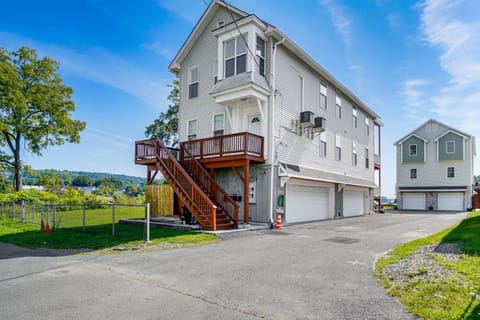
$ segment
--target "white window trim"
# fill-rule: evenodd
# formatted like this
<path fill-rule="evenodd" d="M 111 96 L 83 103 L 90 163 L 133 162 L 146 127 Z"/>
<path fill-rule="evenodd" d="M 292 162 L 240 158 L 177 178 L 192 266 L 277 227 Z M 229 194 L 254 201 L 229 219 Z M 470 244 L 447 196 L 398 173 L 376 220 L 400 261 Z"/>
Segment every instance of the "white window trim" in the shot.
<path fill-rule="evenodd" d="M 353 166 L 357 166 L 358 164 L 358 160 L 357 147 L 357 143 L 354 141 L 352 141 L 352 164 Z M 357 156 L 354 158 L 356 158 L 355 163 L 353 163 L 353 155 Z"/>
<path fill-rule="evenodd" d="M 234 40 L 234 56 L 233 54 L 234 64 L 234 72 L 232 76 L 231 77 L 238 75 L 237 68 L 237 58 L 242 55 L 246 54 L 245 65 L 245 72 L 249 72 L 249 55 L 248 48 L 250 44 L 249 45 L 248 38 L 248 33 L 243 33 L 240 35 L 238 35 L 232 38 L 226 39 L 222 42 L 223 58 L 222 64 L 223 66 L 223 76 L 222 80 L 227 78 L 226 73 L 226 62 L 227 58 L 225 54 L 225 43 L 229 41 Z M 238 54 L 237 49 L 237 39 L 241 39 L 239 40 L 245 42 L 245 53 Z M 229 57 L 230 60 L 232 57 Z"/>
<path fill-rule="evenodd" d="M 342 151 L 341 140 L 341 136 L 338 134 L 336 134 L 335 139 L 335 160 L 340 162 L 342 161 L 342 157 L 341 155 Z M 339 148 L 340 152 L 340 156 L 338 160 L 337 157 L 337 148 Z"/>
<path fill-rule="evenodd" d="M 342 117 L 342 97 L 337 91 L 335 99 L 335 114 L 336 118 L 341 119 Z M 338 115 L 337 113 L 337 109 L 339 110 Z"/>
<path fill-rule="evenodd" d="M 447 167 L 447 178 L 455 178 L 455 167 Z M 449 175 L 449 169 L 452 169 L 452 174 L 454 175 L 450 176 Z"/>
<path fill-rule="evenodd" d="M 193 133 L 198 136 L 198 119 L 189 119 L 191 120 L 187 120 L 187 139 L 190 135 L 194 134 L 190 132 L 190 122 L 194 121 L 196 122 L 195 131 L 197 132 Z"/>
<path fill-rule="evenodd" d="M 212 134 L 216 131 L 215 128 L 215 117 L 219 115 L 223 115 L 223 128 L 217 130 L 223 130 L 225 133 L 226 122 L 226 118 L 225 112 L 219 112 L 221 113 L 216 113 L 212 115 Z"/>
<path fill-rule="evenodd" d="M 419 178 L 418 177 L 418 169 L 416 168 L 411 168 L 410 171 L 410 179 L 415 179 Z M 413 178 L 412 177 L 412 172 L 415 172 L 415 177 Z M 414 170 L 416 171 L 413 171 Z"/>
<path fill-rule="evenodd" d="M 319 135 L 319 150 L 322 146 L 322 141 L 325 145 L 325 148 L 321 151 L 324 151 L 324 154 L 319 153 L 321 157 L 327 157 L 327 152 L 328 147 L 327 138 L 326 130 Z"/>
<path fill-rule="evenodd" d="M 450 141 L 446 141 L 445 144 L 445 150 L 447 154 L 454 154 L 456 151 L 456 142 L 451 140 Z M 449 152 L 448 149 L 448 145 L 449 143 L 453 143 L 453 152 Z"/>
<path fill-rule="evenodd" d="M 409 156 L 418 156 L 418 145 L 416 144 L 409 144 L 408 147 L 409 152 Z M 412 154 L 411 150 L 411 146 L 415 146 L 415 154 Z"/>
<path fill-rule="evenodd" d="M 261 74 L 259 65 L 260 63 L 260 58 L 257 62 L 259 63 L 255 67 L 256 70 L 258 67 L 258 74 L 261 76 L 265 77 L 266 73 L 266 69 L 267 65 L 266 58 L 268 45 L 267 44 L 267 39 L 262 36 L 258 34 L 256 34 L 255 41 L 255 49 L 258 41 L 258 38 L 262 39 L 264 42 L 264 55 L 263 57 L 261 56 L 257 53 L 257 50 L 255 50 L 255 58 L 260 57 L 264 62 L 264 75 Z M 248 53 L 248 48 L 247 47 L 247 51 Z M 247 55 L 247 60 L 248 58 L 248 54 Z"/>
<path fill-rule="evenodd" d="M 188 99 L 194 99 L 199 97 L 199 86 L 200 74 L 199 65 L 194 65 L 188 69 L 188 83 L 187 87 L 188 89 L 187 93 Z M 189 92 L 190 85 L 194 84 L 197 83 L 198 83 L 197 96 L 195 97 L 190 98 L 190 90 Z M 195 68 L 197 69 L 197 73 L 198 79 L 196 82 L 192 82 L 191 75 L 191 70 L 195 69 Z"/>
<path fill-rule="evenodd" d="M 325 97 L 325 104 L 324 106 L 320 106 L 321 109 L 326 110 L 327 110 L 327 98 L 328 88 L 326 82 L 322 81 L 320 81 L 320 95 Z M 321 101 L 321 99 L 320 98 L 319 105 Z"/>

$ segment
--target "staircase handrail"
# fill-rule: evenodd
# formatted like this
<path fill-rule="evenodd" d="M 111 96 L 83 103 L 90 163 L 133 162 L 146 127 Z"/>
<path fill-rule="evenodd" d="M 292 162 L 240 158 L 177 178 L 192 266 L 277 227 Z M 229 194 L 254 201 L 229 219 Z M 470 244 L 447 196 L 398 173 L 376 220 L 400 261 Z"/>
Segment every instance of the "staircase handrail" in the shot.
<path fill-rule="evenodd" d="M 203 166 L 192 154 L 186 147 L 185 149 L 182 142 L 180 145 L 180 162 L 186 166 L 185 157 L 185 153 L 190 161 L 191 160 L 195 167 L 198 171 L 193 170 L 190 173 L 194 174 L 199 184 L 209 191 L 213 201 L 216 205 L 223 209 L 224 212 L 233 220 L 235 224 L 235 228 L 238 227 L 238 216 L 239 206 L 230 196 L 216 181 L 206 170 Z M 204 179 L 208 180 L 210 188 L 204 184 Z"/>

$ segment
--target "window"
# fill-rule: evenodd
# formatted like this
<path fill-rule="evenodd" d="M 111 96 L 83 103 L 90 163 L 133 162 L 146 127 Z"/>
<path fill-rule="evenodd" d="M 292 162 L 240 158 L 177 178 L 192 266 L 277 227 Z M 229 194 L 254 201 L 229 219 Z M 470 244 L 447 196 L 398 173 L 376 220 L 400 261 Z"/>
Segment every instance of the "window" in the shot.
<path fill-rule="evenodd" d="M 414 169 L 410 169 L 410 178 L 413 179 L 417 179 L 417 170 L 416 168 Z"/>
<path fill-rule="evenodd" d="M 213 67 L 214 83 L 215 85 L 218 81 L 218 60 L 214 60 Z"/>
<path fill-rule="evenodd" d="M 326 157 L 327 153 L 327 140 L 326 131 L 324 131 L 320 133 L 320 156 L 325 157 Z"/>
<path fill-rule="evenodd" d="M 341 136 L 337 134 L 335 139 L 336 141 L 335 154 L 335 158 L 337 161 L 341 161 Z"/>
<path fill-rule="evenodd" d="M 342 108 L 341 106 L 342 102 L 342 98 L 337 94 L 336 95 L 336 114 L 337 118 L 341 118 Z"/>
<path fill-rule="evenodd" d="M 368 168 L 369 168 L 369 150 L 367 147 L 365 150 L 365 167 Z"/>
<path fill-rule="evenodd" d="M 455 153 L 455 141 L 447 141 L 446 144 L 446 153 Z"/>
<path fill-rule="evenodd" d="M 261 38 L 257 36 L 256 53 L 256 54 L 258 61 L 259 74 L 263 76 L 265 76 L 265 41 Z"/>
<path fill-rule="evenodd" d="M 358 128 L 357 127 L 358 118 L 357 109 L 354 105 L 352 108 L 352 125 L 354 128 Z"/>
<path fill-rule="evenodd" d="M 199 77 L 199 68 L 200 67 L 196 66 L 189 69 L 188 86 L 189 84 L 189 99 L 193 98 L 198 97 Z"/>
<path fill-rule="evenodd" d="M 219 114 L 214 115 L 213 122 L 213 132 L 214 136 L 219 136 L 224 134 L 225 124 L 225 114 L 223 113 Z"/>
<path fill-rule="evenodd" d="M 447 177 L 450 178 L 454 178 L 455 176 L 455 168 L 453 167 L 448 167 L 447 170 Z"/>
<path fill-rule="evenodd" d="M 245 42 L 241 35 L 235 38 L 224 42 L 224 55 L 225 73 L 225 77 L 230 77 L 241 73 L 246 72 L 246 59 L 247 59 Z M 246 39 L 246 35 L 242 36 Z"/>
<path fill-rule="evenodd" d="M 320 104 L 320 108 L 325 109 L 326 111 L 327 107 L 327 87 L 325 83 L 324 82 L 320 82 L 320 98 L 319 102 Z"/>
<path fill-rule="evenodd" d="M 367 136 L 369 136 L 370 130 L 370 122 L 368 117 L 365 117 L 365 132 Z"/>
<path fill-rule="evenodd" d="M 417 156 L 417 145 L 415 144 L 410 144 L 409 147 L 409 156 Z"/>
<path fill-rule="evenodd" d="M 188 123 L 187 132 L 187 136 L 188 140 L 192 140 L 196 139 L 197 135 L 197 120 L 189 120 Z"/>
<path fill-rule="evenodd" d="M 357 166 L 357 146 L 355 142 L 352 142 L 352 164 L 353 166 Z"/>

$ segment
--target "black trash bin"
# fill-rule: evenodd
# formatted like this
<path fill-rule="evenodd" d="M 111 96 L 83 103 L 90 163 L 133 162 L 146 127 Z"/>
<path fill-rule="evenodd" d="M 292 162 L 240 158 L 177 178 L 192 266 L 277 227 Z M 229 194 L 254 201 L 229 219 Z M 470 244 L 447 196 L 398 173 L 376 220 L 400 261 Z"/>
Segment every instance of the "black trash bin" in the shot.
<path fill-rule="evenodd" d="M 185 205 L 183 208 L 183 215 L 185 220 L 185 224 L 191 225 L 192 223 L 192 215 L 191 213 Z"/>

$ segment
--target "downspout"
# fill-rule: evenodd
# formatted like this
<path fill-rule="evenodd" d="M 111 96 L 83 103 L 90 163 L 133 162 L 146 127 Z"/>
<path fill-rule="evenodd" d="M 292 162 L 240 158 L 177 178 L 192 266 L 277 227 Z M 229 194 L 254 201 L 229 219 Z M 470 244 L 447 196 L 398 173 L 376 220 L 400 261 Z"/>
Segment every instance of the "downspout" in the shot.
<path fill-rule="evenodd" d="M 276 59 L 277 46 L 285 42 L 286 38 L 285 37 L 273 44 L 272 63 L 272 82 L 272 91 L 271 126 L 271 139 L 270 143 L 271 147 L 270 154 L 270 164 L 271 168 L 270 177 L 270 186 L 271 184 L 270 193 L 270 209 L 269 207 L 270 215 L 270 223 L 274 222 L 274 186 L 274 166 L 277 155 L 276 154 L 274 139 L 275 122 L 276 96 L 275 98 L 276 88 L 275 84 L 276 76 L 275 72 L 276 70 Z"/>

